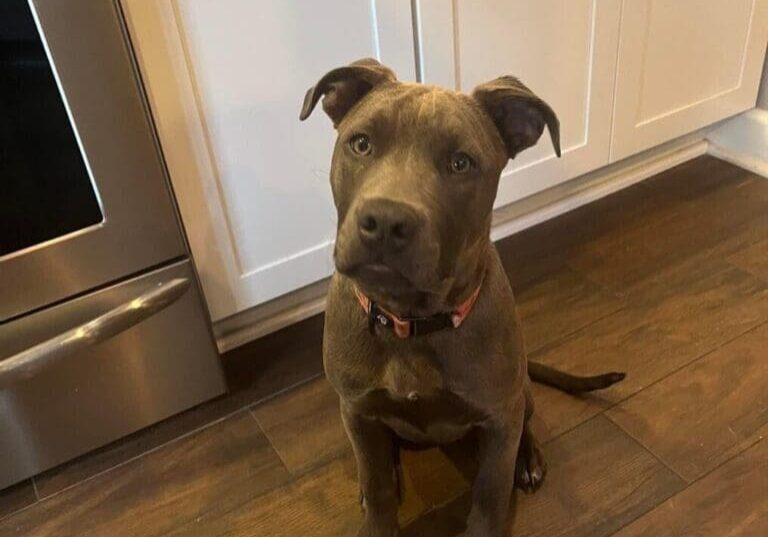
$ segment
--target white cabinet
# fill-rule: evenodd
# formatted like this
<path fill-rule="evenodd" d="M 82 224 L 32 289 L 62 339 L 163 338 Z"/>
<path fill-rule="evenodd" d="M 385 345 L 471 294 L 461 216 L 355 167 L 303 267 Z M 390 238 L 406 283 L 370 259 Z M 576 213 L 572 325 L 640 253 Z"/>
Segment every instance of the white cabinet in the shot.
<path fill-rule="evenodd" d="M 122 0 L 193 255 L 214 320 L 223 319 L 330 275 L 336 221 L 327 177 L 335 134 L 325 114 L 315 113 L 303 124 L 297 120 L 305 90 L 329 69 L 369 55 L 392 67 L 402 81 L 417 79 L 465 91 L 504 74 L 516 75 L 553 107 L 560 119 L 563 158 L 556 158 L 546 132 L 540 143 L 509 163 L 502 177 L 496 207 L 516 201 L 751 107 L 755 101 L 768 31 L 768 0 L 280 0 Z"/>
<path fill-rule="evenodd" d="M 620 9 L 620 0 L 429 0 L 418 0 L 422 56 L 421 65 L 424 81 L 469 92 L 476 85 L 504 74 L 516 75 L 554 109 L 560 119 L 563 157 L 559 159 L 555 156 L 547 134 L 543 135 L 538 145 L 520 154 L 505 170 L 496 203 L 500 206 L 530 195 L 607 164 L 609 159 L 612 108 Z"/>
<path fill-rule="evenodd" d="M 415 61 L 410 3 L 406 1 L 354 2 L 346 0 L 303 1 L 235 0 L 122 0 L 183 219 L 213 318 L 217 320 L 328 276 L 332 271 L 332 248 L 336 225 L 328 178 L 329 164 L 335 135 L 329 119 L 319 112 L 303 124 L 297 119 L 305 91 L 329 69 L 369 55 L 394 68 L 402 80 L 415 79 Z"/>
<path fill-rule="evenodd" d="M 768 36 L 768 2 L 763 0 L 624 0 L 621 17 L 619 53 L 614 118 L 614 137 L 610 158 L 615 161 L 752 107 L 755 103 Z"/>

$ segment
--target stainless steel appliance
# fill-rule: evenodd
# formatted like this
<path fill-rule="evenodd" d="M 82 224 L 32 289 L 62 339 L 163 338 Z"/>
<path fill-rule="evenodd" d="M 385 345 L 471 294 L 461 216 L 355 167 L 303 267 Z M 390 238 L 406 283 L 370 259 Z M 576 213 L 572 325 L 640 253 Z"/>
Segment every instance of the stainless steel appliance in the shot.
<path fill-rule="evenodd" d="M 109 0 L 1 0 L 0 5 L 0 488 L 11 484 L 224 392 L 224 384 L 216 349 L 173 202 L 118 5 Z"/>

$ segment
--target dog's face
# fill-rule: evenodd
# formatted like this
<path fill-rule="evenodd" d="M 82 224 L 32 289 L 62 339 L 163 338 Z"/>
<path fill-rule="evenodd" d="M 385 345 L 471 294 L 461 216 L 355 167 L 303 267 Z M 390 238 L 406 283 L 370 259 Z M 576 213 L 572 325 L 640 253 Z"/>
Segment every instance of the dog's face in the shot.
<path fill-rule="evenodd" d="M 430 86 L 399 83 L 391 71 L 374 60 L 363 60 L 327 73 L 307 94 L 301 116 L 307 118 L 320 97 L 338 132 L 331 168 L 331 183 L 338 214 L 338 231 L 334 258 L 338 271 L 354 279 L 372 298 L 423 295 L 441 298 L 476 274 L 488 244 L 492 210 L 501 171 L 509 158 L 536 142 L 547 124 L 559 156 L 558 123 L 551 109 L 514 78 L 505 77 L 479 87 L 470 96 Z"/>

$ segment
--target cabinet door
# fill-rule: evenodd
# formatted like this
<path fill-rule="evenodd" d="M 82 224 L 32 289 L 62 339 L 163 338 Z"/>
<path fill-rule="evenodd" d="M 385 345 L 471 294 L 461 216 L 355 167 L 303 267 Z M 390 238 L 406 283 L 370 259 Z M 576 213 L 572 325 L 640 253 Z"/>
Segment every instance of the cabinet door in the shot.
<path fill-rule="evenodd" d="M 328 177 L 335 132 L 329 119 L 319 110 L 304 124 L 297 119 L 305 91 L 328 70 L 362 57 L 375 57 L 393 68 L 403 81 L 416 78 L 411 9 L 409 0 L 378 2 L 270 0 L 122 0 L 179 205 L 214 321 L 321 279 L 332 272 L 332 251 L 336 225 Z"/>
<path fill-rule="evenodd" d="M 614 139 L 610 158 L 615 161 L 755 106 L 768 29 L 768 1 L 761 0 L 623 0 L 621 23 L 614 121 Z"/>
<path fill-rule="evenodd" d="M 505 74 L 516 75 L 551 106 L 560 118 L 563 156 L 558 160 L 546 133 L 535 147 L 525 151 L 509 164 L 503 174 L 496 205 L 500 206 L 533 194 L 608 163 L 620 0 L 501 0 L 417 0 L 417 17 L 421 48 L 421 70 L 424 81 L 470 92 L 474 86 Z"/>

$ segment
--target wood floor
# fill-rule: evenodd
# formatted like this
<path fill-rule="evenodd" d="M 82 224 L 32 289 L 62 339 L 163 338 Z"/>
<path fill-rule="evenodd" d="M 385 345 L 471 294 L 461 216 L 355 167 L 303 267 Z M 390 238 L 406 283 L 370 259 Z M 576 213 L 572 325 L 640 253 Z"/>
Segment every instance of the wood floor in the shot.
<path fill-rule="evenodd" d="M 543 488 L 534 496 L 519 494 L 510 536 L 583 537 L 764 537 L 768 530 L 768 181 L 709 157 L 699 158 L 612 196 L 502 241 L 498 245 L 516 291 L 530 357 L 580 374 L 617 369 L 629 372 L 626 381 L 600 394 L 577 399 L 537 385 L 535 428 L 544 445 L 550 472 Z M 214 537 L 353 536 L 360 520 L 354 462 L 338 416 L 337 398 L 321 374 L 321 320 L 319 316 L 257 341 L 224 357 L 232 393 L 0 493 L 0 536 Z M 449 537 L 460 535 L 468 507 L 468 445 L 404 455 L 406 492 L 401 514 L 405 537 Z"/>

